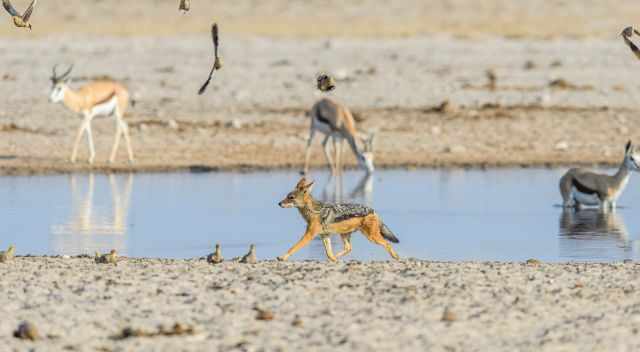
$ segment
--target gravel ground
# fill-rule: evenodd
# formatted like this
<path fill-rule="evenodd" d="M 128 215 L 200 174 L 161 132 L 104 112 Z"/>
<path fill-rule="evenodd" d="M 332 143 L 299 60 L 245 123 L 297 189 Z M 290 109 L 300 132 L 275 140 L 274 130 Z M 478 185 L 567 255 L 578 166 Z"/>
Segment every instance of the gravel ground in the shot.
<path fill-rule="evenodd" d="M 96 264 L 89 258 L 66 258 L 21 257 L 0 266 L 0 315 L 0 344 L 8 350 L 22 351 L 33 348 L 38 351 L 79 350 L 123 351 L 134 350 L 175 351 L 224 350 L 332 350 L 541 351 L 630 351 L 639 349 L 640 305 L 638 294 L 640 266 L 634 263 L 605 264 L 447 263 L 410 260 L 364 263 L 289 262 L 262 261 L 255 265 L 230 263 L 213 266 L 202 260 L 121 259 L 117 266 Z M 12 333 L 23 320 L 36 326 L 41 339 L 34 342 L 13 338 Z M 154 333 L 170 330 L 177 322 L 183 326 L 184 335 L 160 336 Z M 123 330 L 152 336 L 122 338 Z"/>

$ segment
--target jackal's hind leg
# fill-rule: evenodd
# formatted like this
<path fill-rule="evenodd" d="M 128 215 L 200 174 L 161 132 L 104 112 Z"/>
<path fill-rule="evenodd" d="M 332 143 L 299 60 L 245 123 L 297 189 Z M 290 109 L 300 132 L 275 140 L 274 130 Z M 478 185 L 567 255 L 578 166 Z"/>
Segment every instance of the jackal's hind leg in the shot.
<path fill-rule="evenodd" d="M 351 234 L 353 233 L 345 233 L 347 234 L 342 234 L 340 235 L 343 243 L 343 250 L 340 252 L 336 254 L 336 258 L 339 258 L 348 254 L 352 251 L 351 240 Z"/>
<path fill-rule="evenodd" d="M 380 224 L 379 220 L 376 215 L 372 214 L 367 216 L 363 222 L 361 230 L 367 239 L 372 242 L 380 245 L 384 247 L 386 251 L 390 254 L 393 259 L 399 260 L 399 257 L 392 247 L 390 243 L 385 240 L 382 235 L 380 229 Z"/>

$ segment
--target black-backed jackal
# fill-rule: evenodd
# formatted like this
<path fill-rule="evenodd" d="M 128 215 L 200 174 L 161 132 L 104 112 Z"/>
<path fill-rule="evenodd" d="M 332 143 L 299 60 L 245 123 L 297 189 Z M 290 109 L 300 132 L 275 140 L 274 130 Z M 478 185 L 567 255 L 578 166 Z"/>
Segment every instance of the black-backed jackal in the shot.
<path fill-rule="evenodd" d="M 332 261 L 351 252 L 351 234 L 356 231 L 361 231 L 369 241 L 382 246 L 395 259 L 400 259 L 389 242 L 398 243 L 399 241 L 391 231 L 382 221 L 372 208 L 357 204 L 337 204 L 325 203 L 315 200 L 311 194 L 313 182 L 309 182 L 303 177 L 294 188 L 283 200 L 279 202 L 279 206 L 285 208 L 297 208 L 307 224 L 307 228 L 302 238 L 284 255 L 277 258 L 283 262 L 317 236 L 321 236 L 328 259 Z M 331 234 L 340 234 L 343 242 L 343 250 L 334 256 L 330 239 Z"/>

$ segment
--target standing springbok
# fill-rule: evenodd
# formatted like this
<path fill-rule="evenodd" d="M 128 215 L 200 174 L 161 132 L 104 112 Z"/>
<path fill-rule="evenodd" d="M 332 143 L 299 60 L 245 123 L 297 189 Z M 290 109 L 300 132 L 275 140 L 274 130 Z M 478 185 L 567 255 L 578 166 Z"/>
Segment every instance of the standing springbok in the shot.
<path fill-rule="evenodd" d="M 324 97 L 313 105 L 310 112 L 311 119 L 310 132 L 305 151 L 305 164 L 303 173 L 308 174 L 309 163 L 311 154 L 310 148 L 316 132 L 319 132 L 325 135 L 322 144 L 324 148 L 325 156 L 333 174 L 336 175 L 342 173 L 342 162 L 341 158 L 343 141 L 346 140 L 357 159 L 360 166 L 370 173 L 374 171 L 373 156 L 373 134 L 367 137 L 363 137 L 357 132 L 353 115 L 347 107 L 332 100 Z M 335 164 L 329 150 L 330 147 L 328 143 L 330 137 L 333 141 L 335 157 Z M 361 139 L 364 146 L 363 151 L 360 151 L 356 143 L 356 138 Z"/>
<path fill-rule="evenodd" d="M 573 207 L 580 208 L 584 205 L 591 206 L 600 206 L 603 210 L 615 209 L 617 199 L 621 194 L 628 182 L 631 171 L 639 171 L 640 169 L 638 162 L 640 155 L 637 154 L 630 140 L 626 145 L 624 158 L 616 174 L 611 176 L 607 175 L 594 173 L 584 169 L 571 169 L 561 177 L 559 185 L 564 207 Z"/>
<path fill-rule="evenodd" d="M 91 82 L 74 91 L 68 86 L 69 78 L 73 65 L 62 75 L 57 75 L 56 66 L 53 67 L 52 84 L 49 100 L 54 103 L 62 102 L 66 107 L 75 112 L 83 115 L 83 121 L 76 136 L 70 160 L 73 164 L 76 160 L 78 148 L 82 136 L 86 130 L 90 154 L 88 161 L 91 165 L 95 158 L 95 151 L 91 127 L 92 119 L 97 116 L 114 116 L 116 123 L 116 130 L 114 143 L 110 154 L 109 163 L 114 162 L 122 134 L 124 136 L 130 164 L 134 161 L 128 126 L 124 119 L 124 114 L 129 104 L 130 97 L 127 88 L 116 82 L 105 80 Z"/>

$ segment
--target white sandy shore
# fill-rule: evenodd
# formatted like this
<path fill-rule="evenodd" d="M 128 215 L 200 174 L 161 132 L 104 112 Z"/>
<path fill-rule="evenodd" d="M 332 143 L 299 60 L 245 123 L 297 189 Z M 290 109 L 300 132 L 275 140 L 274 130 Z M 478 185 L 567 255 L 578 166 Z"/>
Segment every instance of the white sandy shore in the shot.
<path fill-rule="evenodd" d="M 7 350 L 23 351 L 33 347 L 40 351 L 78 350 L 129 351 L 152 350 L 156 351 L 271 350 L 370 350 L 524 351 L 555 350 L 570 351 L 628 351 L 640 349 L 640 299 L 637 293 L 640 282 L 640 264 L 552 264 L 530 265 L 522 263 L 442 263 L 418 261 L 359 263 L 294 262 L 284 263 L 269 261 L 253 265 L 230 263 L 212 266 L 200 260 L 123 259 L 117 266 L 96 264 L 89 258 L 60 258 L 22 257 L 0 267 L 0 345 Z M 168 327 L 177 322 L 194 327 L 196 334 L 188 336 L 130 338 L 121 340 L 112 339 L 127 327 L 152 332 L 161 324 Z M 24 319 L 35 324 L 44 339 L 36 342 L 24 341 L 12 337 L 12 332 Z M 255 307 L 270 310 L 275 317 L 270 321 L 257 321 Z M 453 322 L 441 321 L 446 307 L 456 316 Z"/>

